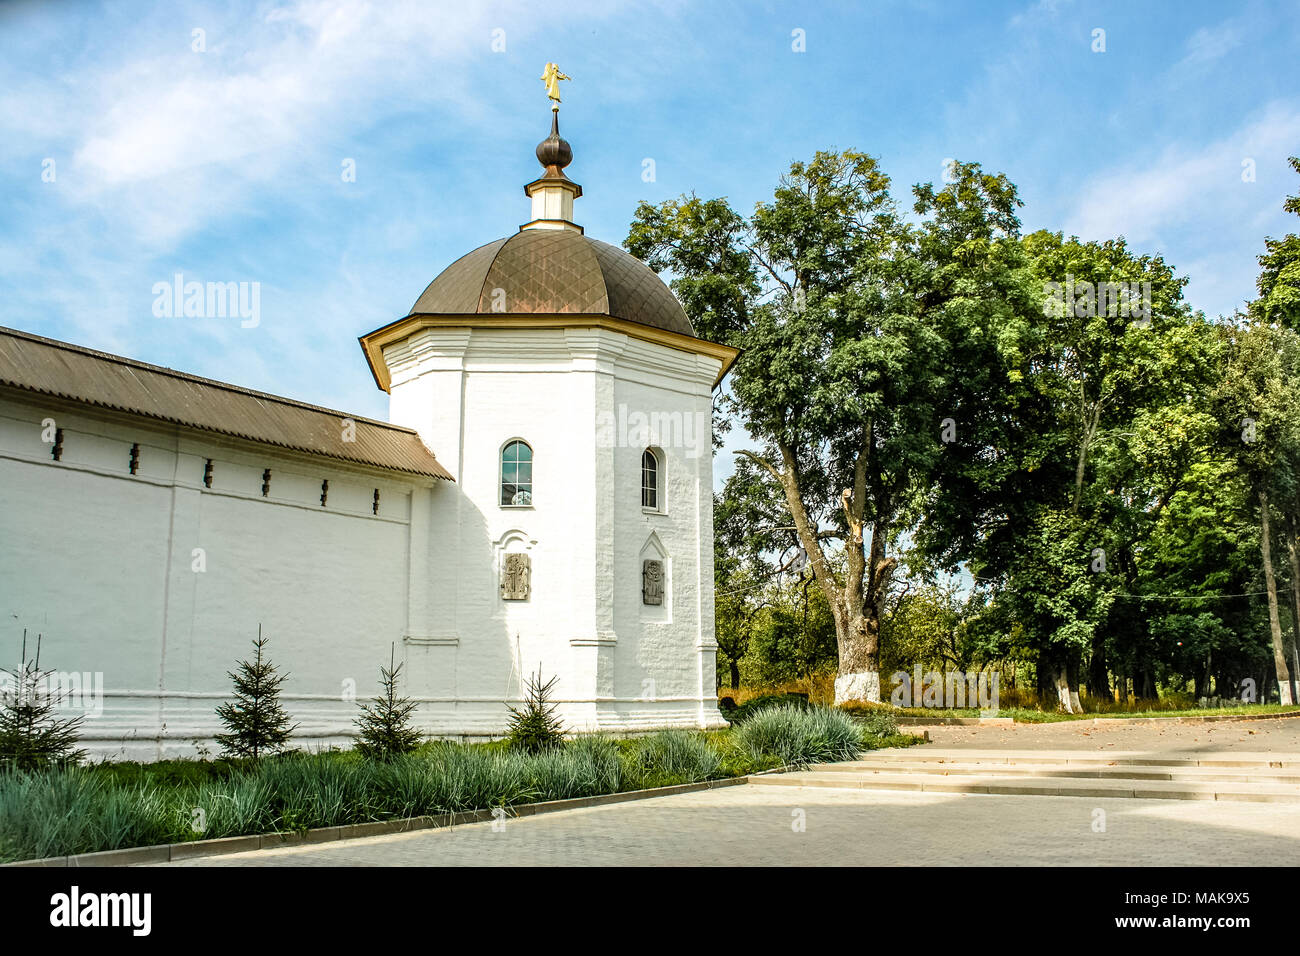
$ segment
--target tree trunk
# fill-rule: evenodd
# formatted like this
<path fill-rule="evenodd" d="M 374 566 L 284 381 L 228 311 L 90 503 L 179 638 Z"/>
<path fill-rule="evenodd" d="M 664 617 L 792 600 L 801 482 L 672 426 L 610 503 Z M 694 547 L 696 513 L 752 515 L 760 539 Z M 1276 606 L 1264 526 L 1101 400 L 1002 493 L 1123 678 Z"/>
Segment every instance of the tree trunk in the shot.
<path fill-rule="evenodd" d="M 1090 694 L 1099 699 L 1108 700 L 1113 699 L 1110 684 L 1105 652 L 1105 638 L 1101 633 L 1095 633 L 1092 640 L 1088 679 L 1088 689 Z"/>
<path fill-rule="evenodd" d="M 1287 650 L 1287 661 L 1294 665 L 1297 661 L 1297 648 L 1300 644 L 1300 541 L 1297 537 L 1295 526 L 1291 523 L 1287 533 L 1288 554 L 1291 573 L 1292 625 L 1290 636 L 1290 646 Z M 1300 674 L 1293 670 L 1291 674 L 1293 702 L 1300 699 L 1300 688 L 1295 687 L 1295 682 L 1300 679 Z"/>
<path fill-rule="evenodd" d="M 740 674 L 737 661 L 734 659 L 729 660 L 730 682 L 730 686 L 733 691 L 738 691 L 740 687 Z"/>
<path fill-rule="evenodd" d="M 1073 701 L 1068 679 L 1068 672 L 1066 666 L 1059 665 L 1054 668 L 1053 675 L 1053 680 L 1059 706 L 1065 713 L 1069 714 L 1077 712 L 1073 709 Z"/>
<path fill-rule="evenodd" d="M 778 442 L 783 468 L 779 471 L 760 458 L 754 458 L 781 484 L 798 538 L 809 558 L 814 576 L 832 610 L 837 633 L 838 671 L 835 683 L 835 705 L 853 701 L 880 702 L 879 657 L 879 623 L 881 610 L 896 559 L 884 556 L 889 524 L 879 517 L 873 524 L 870 552 L 864 548 L 864 516 L 867 496 L 866 479 L 872 432 L 868 425 L 854 465 L 854 486 L 842 491 L 842 504 L 848 533 L 845 540 L 846 569 L 841 583 L 825 558 L 819 534 L 802 500 L 794 448 Z M 888 502 L 876 501 L 876 515 L 889 514 Z"/>
<path fill-rule="evenodd" d="M 1077 458 L 1075 492 L 1072 505 L 1072 513 L 1078 515 L 1083 491 L 1084 479 L 1091 445 L 1098 429 L 1102 405 L 1100 399 L 1093 407 L 1091 421 L 1084 424 L 1083 434 Z"/>
<path fill-rule="evenodd" d="M 1156 689 L 1156 685 L 1153 673 L 1148 665 L 1144 665 L 1140 672 L 1140 690 L 1135 682 L 1135 698 L 1141 700 L 1154 700 L 1158 699 L 1158 694 Z"/>
<path fill-rule="evenodd" d="M 1074 713 L 1082 713 L 1084 709 L 1080 697 L 1080 671 L 1083 663 L 1077 654 L 1072 654 L 1067 660 L 1067 680 Z"/>
<path fill-rule="evenodd" d="M 1280 701 L 1282 705 L 1291 705 L 1294 701 L 1287 651 L 1283 639 L 1278 605 L 1277 590 L 1271 552 L 1269 502 L 1267 492 L 1260 490 L 1259 495 L 1261 511 L 1261 550 L 1267 596 L 1271 636 Z"/>
<path fill-rule="evenodd" d="M 1055 697 L 1055 689 L 1052 677 L 1053 669 L 1047 656 L 1046 652 L 1040 650 L 1035 665 L 1035 690 L 1040 705 L 1044 706 Z"/>
<path fill-rule="evenodd" d="M 880 702 L 879 659 L 879 620 L 874 607 L 864 606 L 862 612 L 851 618 L 844 629 L 848 636 L 838 639 L 839 666 L 835 684 L 835 704 L 853 701 Z M 837 634 L 841 632 L 837 614 Z"/>

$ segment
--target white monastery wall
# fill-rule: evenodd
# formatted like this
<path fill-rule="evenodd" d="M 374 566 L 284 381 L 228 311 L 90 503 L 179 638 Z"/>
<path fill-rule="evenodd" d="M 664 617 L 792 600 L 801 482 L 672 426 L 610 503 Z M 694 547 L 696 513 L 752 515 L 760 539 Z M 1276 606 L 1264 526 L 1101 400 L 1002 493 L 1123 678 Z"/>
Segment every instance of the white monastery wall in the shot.
<path fill-rule="evenodd" d="M 93 753 L 147 759 L 190 753 L 220 728 L 213 709 L 230 695 L 229 670 L 250 654 L 260 621 L 272 660 L 290 676 L 282 694 L 304 744 L 345 743 L 355 709 L 347 690 L 365 698 L 378 690 L 378 669 L 408 630 L 408 548 L 412 496 L 424 502 L 439 490 L 381 473 L 247 443 L 221 441 L 123 416 L 88 417 L 82 409 L 8 394 L 0 398 L 0 649 L 6 667 L 17 667 L 22 628 L 28 628 L 30 656 L 37 633 L 43 633 L 42 668 L 100 676 L 102 713 L 84 721 L 84 746 Z M 52 417 L 63 431 L 63 460 L 54 462 L 39 424 Z M 131 443 L 141 446 L 137 475 L 128 473 Z M 213 487 L 203 487 L 205 460 L 213 459 Z M 261 497 L 262 472 L 272 468 L 270 495 Z M 320 506 L 321 480 L 330 482 L 326 507 Z M 379 515 L 371 514 L 374 488 L 381 490 Z"/>

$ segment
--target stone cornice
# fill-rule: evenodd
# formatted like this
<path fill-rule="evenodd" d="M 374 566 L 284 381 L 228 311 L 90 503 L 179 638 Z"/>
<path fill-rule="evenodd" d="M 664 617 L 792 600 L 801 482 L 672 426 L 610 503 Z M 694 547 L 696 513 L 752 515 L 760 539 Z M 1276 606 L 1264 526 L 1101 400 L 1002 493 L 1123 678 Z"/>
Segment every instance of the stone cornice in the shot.
<path fill-rule="evenodd" d="M 391 390 L 391 374 L 383 350 L 402 342 L 422 329 L 565 329 L 603 329 L 698 356 L 710 364 L 718 363 L 712 386 L 718 386 L 741 352 L 732 347 L 675 332 L 667 331 L 605 315 L 589 314 L 557 314 L 551 315 L 495 313 L 449 315 L 413 314 L 360 337 L 359 341 L 378 387 L 386 392 Z"/>

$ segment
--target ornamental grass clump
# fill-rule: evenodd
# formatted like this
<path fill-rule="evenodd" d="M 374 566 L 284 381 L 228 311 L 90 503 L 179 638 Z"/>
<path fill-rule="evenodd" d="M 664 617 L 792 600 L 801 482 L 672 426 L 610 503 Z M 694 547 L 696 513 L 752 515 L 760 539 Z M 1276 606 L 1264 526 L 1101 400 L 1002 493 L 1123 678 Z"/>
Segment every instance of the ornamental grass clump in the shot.
<path fill-rule="evenodd" d="M 278 822 L 277 830 L 293 831 L 366 822 L 375 819 L 372 784 L 375 762 L 351 758 L 345 754 L 309 754 L 295 753 L 260 762 L 251 778 L 263 783 L 272 795 L 270 810 Z"/>
<path fill-rule="evenodd" d="M 723 757 L 702 734 L 680 730 L 663 730 L 638 739 L 630 754 L 640 787 L 653 787 L 681 783 L 693 783 L 711 779 L 719 775 Z"/>
<path fill-rule="evenodd" d="M 114 787 L 90 769 L 77 767 L 33 772 L 14 771 L 0 772 L 0 861 L 43 858 L 168 842 L 178 825 L 160 789 L 150 786 Z"/>
<path fill-rule="evenodd" d="M 820 707 L 805 710 L 780 707 L 774 707 L 757 712 L 735 729 L 736 745 L 758 763 L 766 756 L 775 756 L 784 766 L 801 767 L 818 762 L 856 759 L 860 754 L 864 742 L 862 729 L 849 716 L 838 711 Z"/>
<path fill-rule="evenodd" d="M 178 841 L 226 837 L 273 832 L 281 828 L 276 815 L 273 782 L 260 775 L 245 775 L 232 778 L 204 781 L 193 789 L 187 788 L 180 793 L 177 802 L 178 811 L 186 816 L 186 826 L 178 837 Z"/>
<path fill-rule="evenodd" d="M 624 777 L 617 744 L 600 737 L 582 737 L 528 758 L 528 777 L 530 786 L 539 801 L 576 798 L 617 792 L 623 788 Z"/>

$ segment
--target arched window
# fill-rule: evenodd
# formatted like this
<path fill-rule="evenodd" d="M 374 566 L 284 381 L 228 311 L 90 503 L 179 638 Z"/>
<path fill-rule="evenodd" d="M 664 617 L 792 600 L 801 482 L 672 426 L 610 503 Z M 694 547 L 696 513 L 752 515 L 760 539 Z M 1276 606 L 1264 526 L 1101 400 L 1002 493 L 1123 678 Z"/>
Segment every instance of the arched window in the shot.
<path fill-rule="evenodd" d="M 654 450 L 647 449 L 643 452 L 641 470 L 641 500 L 643 509 L 660 511 L 661 495 L 661 488 L 660 484 L 661 470 L 659 457 Z"/>
<path fill-rule="evenodd" d="M 501 454 L 500 503 L 502 507 L 517 506 L 530 506 L 532 502 L 533 480 L 532 476 L 533 452 L 528 444 L 519 440 L 512 440 L 505 445 Z"/>

